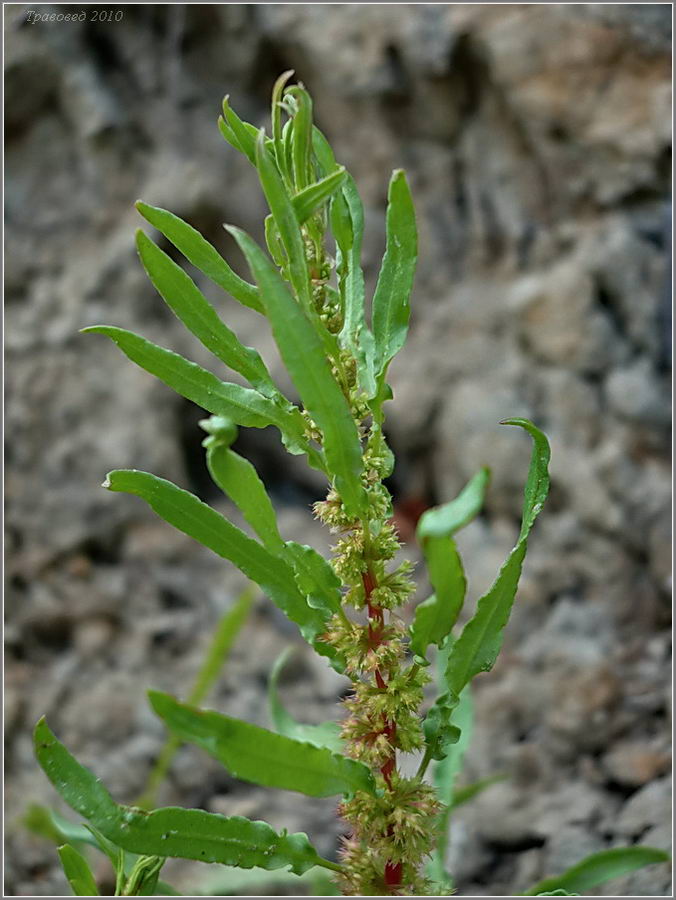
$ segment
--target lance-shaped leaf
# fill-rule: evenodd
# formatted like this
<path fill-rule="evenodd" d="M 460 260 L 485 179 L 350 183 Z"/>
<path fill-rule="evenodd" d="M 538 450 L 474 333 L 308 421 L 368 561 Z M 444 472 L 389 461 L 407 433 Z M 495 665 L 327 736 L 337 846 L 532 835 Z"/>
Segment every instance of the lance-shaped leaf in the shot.
<path fill-rule="evenodd" d="M 287 89 L 286 93 L 295 99 L 296 111 L 293 117 L 292 146 L 292 166 L 296 190 L 301 191 L 309 184 L 311 172 L 310 165 L 310 156 L 312 136 L 312 101 L 307 91 L 297 84 Z"/>
<path fill-rule="evenodd" d="M 492 587 L 478 602 L 475 614 L 467 623 L 450 650 L 446 675 L 446 683 L 451 694 L 457 695 L 472 678 L 479 673 L 488 671 L 492 668 L 501 646 L 503 630 L 508 620 L 512 608 L 527 547 L 527 539 L 532 526 L 544 503 L 549 489 L 548 465 L 550 457 L 549 445 L 546 437 L 531 421 L 515 418 L 506 420 L 502 424 L 516 425 L 526 430 L 533 439 L 533 448 L 526 486 L 521 531 L 516 545 L 509 556 Z"/>
<path fill-rule="evenodd" d="M 343 166 L 317 182 L 310 185 L 294 196 L 292 202 L 299 224 L 303 224 L 311 215 L 328 201 L 332 197 L 345 181 L 346 172 Z"/>
<path fill-rule="evenodd" d="M 67 879 L 73 891 L 76 896 L 100 896 L 96 882 L 86 859 L 70 845 L 67 844 L 58 848 L 59 856 Z"/>
<path fill-rule="evenodd" d="M 374 337 L 365 322 L 365 302 L 364 279 L 361 263 L 361 255 L 364 227 L 363 207 L 354 179 L 348 174 L 341 192 L 335 196 L 331 208 L 331 222 L 338 250 L 337 269 L 344 311 L 344 322 L 340 337 L 342 343 L 354 353 L 358 366 L 359 384 L 371 399 L 376 393 L 375 368 L 376 347 Z"/>
<path fill-rule="evenodd" d="M 249 584 L 219 621 L 210 640 L 206 654 L 187 698 L 189 703 L 200 704 L 205 699 L 222 670 L 225 662 L 236 639 L 244 625 L 251 609 L 258 596 L 258 590 L 253 584 Z M 172 735 L 166 741 L 156 757 L 153 767 L 149 773 L 143 793 L 135 803 L 142 808 L 153 808 L 156 804 L 155 800 L 159 787 L 165 779 L 175 756 L 181 745 L 181 741 Z"/>
<path fill-rule="evenodd" d="M 462 564 L 453 536 L 460 529 L 470 522 L 480 512 L 489 478 L 489 471 L 485 466 L 468 483 L 455 500 L 425 512 L 418 523 L 417 538 L 421 545 L 427 562 L 430 581 L 435 591 L 434 595 L 417 606 L 411 632 L 411 651 L 420 662 L 427 662 L 424 658 L 429 644 L 436 644 L 439 648 L 455 624 L 462 607 L 466 591 L 466 580 Z"/>
<path fill-rule="evenodd" d="M 281 735 L 255 725 L 211 711 L 206 711 L 180 703 L 167 694 L 151 691 L 149 695 L 153 709 L 176 735 L 201 747 L 225 766 L 234 777 L 265 786 L 295 791 L 311 796 L 353 795 L 357 790 L 375 794 L 375 783 L 369 769 L 364 764 L 322 748 Z"/>
<path fill-rule="evenodd" d="M 294 571 L 297 585 L 312 607 L 323 611 L 328 618 L 339 611 L 341 604 L 341 583 L 330 564 L 316 551 L 309 546 L 290 541 L 285 543 L 282 554 Z"/>
<path fill-rule="evenodd" d="M 273 425 L 279 429 L 289 452 L 299 454 L 307 451 L 307 443 L 303 434 L 303 421 L 298 410 L 285 408 L 255 390 L 231 383 L 223 382 L 210 372 L 196 364 L 127 330 L 111 326 L 92 326 L 82 329 L 82 333 L 96 333 L 105 335 L 118 345 L 128 358 L 183 396 L 212 413 L 231 419 L 238 425 L 261 428 Z"/>
<path fill-rule="evenodd" d="M 278 553 L 283 550 L 284 544 L 277 528 L 275 511 L 269 496 L 254 466 L 247 460 L 229 448 L 230 441 L 212 430 L 215 422 L 219 421 L 217 416 L 199 423 L 206 429 L 211 431 L 211 435 L 203 443 L 207 451 L 207 464 L 211 477 L 221 490 L 235 503 L 268 550 L 273 553 Z"/>
<path fill-rule="evenodd" d="M 166 860 L 160 856 L 141 856 L 134 862 L 124 887 L 123 896 L 150 896 L 156 893 L 160 893 L 159 886 L 159 874 Z"/>
<path fill-rule="evenodd" d="M 226 140 L 234 147 L 247 156 L 252 165 L 256 166 L 255 149 L 257 130 L 254 126 L 242 121 L 229 104 L 229 97 L 225 96 L 222 104 L 224 119 L 219 119 L 219 127 Z M 225 128 L 220 124 L 224 121 Z"/>
<path fill-rule="evenodd" d="M 262 314 L 262 305 L 258 296 L 258 289 L 239 277 L 213 246 L 194 228 L 169 211 L 149 205 L 139 200 L 135 205 L 140 214 L 155 228 L 165 236 L 194 266 L 241 304 Z"/>
<path fill-rule="evenodd" d="M 90 770 L 81 765 L 55 737 L 43 718 L 37 724 L 34 734 L 35 753 L 43 770 L 64 801 L 99 830 L 109 841 L 130 852 L 150 856 L 175 857 L 249 868 L 256 867 L 271 870 L 288 866 L 298 875 L 317 865 L 333 869 L 340 868 L 319 855 L 303 833 L 278 834 L 267 823 L 251 821 L 241 816 L 227 817 L 197 809 L 165 808 L 150 812 L 116 804 L 106 789 Z"/>
<path fill-rule="evenodd" d="M 509 775 L 503 774 L 496 774 L 473 782 L 456 789 L 454 793 L 451 808 L 453 810 L 465 804 L 494 784 L 498 783 L 507 779 Z"/>
<path fill-rule="evenodd" d="M 417 256 L 417 234 L 413 202 L 403 169 L 393 172 L 389 187 L 386 226 L 386 248 L 373 299 L 372 314 L 372 326 L 376 344 L 377 374 L 381 374 L 405 342 L 410 314 L 409 298 L 412 288 Z"/>
<path fill-rule="evenodd" d="M 137 249 L 142 263 L 152 283 L 174 313 L 201 342 L 209 350 L 226 365 L 239 373 L 264 395 L 276 399 L 284 404 L 284 400 L 274 384 L 264 363 L 257 351 L 242 344 L 236 336 L 221 320 L 209 302 L 188 275 L 147 237 L 140 229 L 136 236 Z"/>
<path fill-rule="evenodd" d="M 356 517 L 366 513 L 366 496 L 361 481 L 363 462 L 358 432 L 346 400 L 331 371 L 322 342 L 304 311 L 289 293 L 282 279 L 265 255 L 250 237 L 239 229 L 230 228 L 246 257 L 261 291 L 261 296 L 282 358 L 305 407 L 323 433 L 323 447 L 329 471 L 335 476 L 336 486 L 349 514 Z"/>
<path fill-rule="evenodd" d="M 283 668 L 293 652 L 293 648 L 289 647 L 282 652 L 275 662 L 271 671 L 268 683 L 268 704 L 271 721 L 277 732 L 287 737 L 300 741 L 306 742 L 318 747 L 323 747 L 337 753 L 342 753 L 344 749 L 340 734 L 340 727 L 338 723 L 330 721 L 317 725 L 310 725 L 297 722 L 288 712 L 283 705 L 279 696 L 278 683 Z"/>
<path fill-rule="evenodd" d="M 249 578 L 258 584 L 267 595 L 299 628 L 304 638 L 314 646 L 318 653 L 336 660 L 335 649 L 319 639 L 326 629 L 327 614 L 310 606 L 297 588 L 293 570 L 282 560 L 275 556 L 194 495 L 163 479 L 149 473 L 133 470 L 117 470 L 109 473 L 103 485 L 110 490 L 134 494 L 145 500 L 158 515 L 170 524 L 234 564 Z"/>
<path fill-rule="evenodd" d="M 292 187 L 292 168 L 287 168 L 283 142 L 281 117 L 282 109 L 282 95 L 287 82 L 294 75 L 294 70 L 287 70 L 278 77 L 273 87 L 271 101 L 271 130 L 274 152 L 278 167 L 283 177 L 289 186 Z"/>
<path fill-rule="evenodd" d="M 325 176 L 330 174 L 339 168 L 334 155 L 333 150 L 326 138 L 316 125 L 313 125 L 312 132 L 312 149 L 316 160 L 320 168 L 322 174 Z"/>
<path fill-rule="evenodd" d="M 32 833 L 45 838 L 59 845 L 66 843 L 84 843 L 98 848 L 96 839 L 86 826 L 74 824 L 49 808 L 36 804 L 30 804 L 21 823 Z"/>
<path fill-rule="evenodd" d="M 591 890 L 599 884 L 651 864 L 670 862 L 670 855 L 663 850 L 646 846 L 638 846 L 615 848 L 598 852 L 587 857 L 561 875 L 544 879 L 525 892 L 524 896 L 553 895 L 558 891 L 579 893 Z"/>
<path fill-rule="evenodd" d="M 310 283 L 304 243 L 294 206 L 280 175 L 275 162 L 265 145 L 264 135 L 262 130 L 256 143 L 256 163 L 262 188 L 277 227 L 281 241 L 285 249 L 288 262 L 287 266 L 289 279 L 298 298 L 305 311 L 309 314 L 312 308 L 311 302 Z M 230 229 L 232 234 L 237 238 L 235 231 Z"/>

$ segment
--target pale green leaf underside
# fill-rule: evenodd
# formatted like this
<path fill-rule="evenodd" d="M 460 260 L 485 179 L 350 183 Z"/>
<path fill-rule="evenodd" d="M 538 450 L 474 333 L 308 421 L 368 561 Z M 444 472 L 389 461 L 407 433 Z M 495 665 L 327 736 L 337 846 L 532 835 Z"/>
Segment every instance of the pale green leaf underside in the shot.
<path fill-rule="evenodd" d="M 525 896 L 533 896 L 560 891 L 581 893 L 592 889 L 602 883 L 648 865 L 671 862 L 669 854 L 660 849 L 640 845 L 624 848 L 615 848 L 592 854 L 562 874 L 544 879 L 525 892 Z"/>
<path fill-rule="evenodd" d="M 297 722 L 288 712 L 283 705 L 279 696 L 278 683 L 281 672 L 293 651 L 293 648 L 287 648 L 276 660 L 270 673 L 268 684 L 268 703 L 271 721 L 276 731 L 284 736 L 309 743 L 315 746 L 327 748 L 336 753 L 343 753 L 344 746 L 340 735 L 340 725 L 335 722 L 327 722 L 317 725 L 310 725 Z"/>
<path fill-rule="evenodd" d="M 200 810 L 169 807 L 148 812 L 140 809 L 116 804 L 106 789 L 91 771 L 82 766 L 54 736 L 42 718 L 35 729 L 34 738 L 36 756 L 45 773 L 65 802 L 91 823 L 109 840 L 119 847 L 134 853 L 152 856 L 176 857 L 250 868 L 255 866 L 269 870 L 288 866 L 297 874 L 301 874 L 313 866 L 327 864 L 309 842 L 305 834 L 277 834 L 267 823 L 251 821 L 242 817 L 226 817 Z"/>
<path fill-rule="evenodd" d="M 371 771 L 361 763 L 319 747 L 272 732 L 255 725 L 211 711 L 205 711 L 180 703 L 168 695 L 153 691 L 149 693 L 151 705 L 169 728 L 180 738 L 197 744 L 224 765 L 233 776 L 264 786 L 295 791 L 312 796 L 352 795 L 357 791 L 376 792 Z"/>

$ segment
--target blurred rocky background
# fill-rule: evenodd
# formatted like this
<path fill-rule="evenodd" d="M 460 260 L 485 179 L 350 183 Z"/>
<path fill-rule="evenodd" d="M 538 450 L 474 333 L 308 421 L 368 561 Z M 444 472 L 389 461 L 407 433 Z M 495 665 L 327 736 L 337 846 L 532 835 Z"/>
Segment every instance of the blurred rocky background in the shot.
<path fill-rule="evenodd" d="M 205 474 L 198 410 L 138 369 L 102 337 L 78 335 L 78 328 L 100 322 L 131 328 L 210 367 L 215 364 L 164 306 L 143 274 L 133 247 L 136 198 L 170 209 L 200 229 L 237 266 L 242 265 L 221 223 L 236 223 L 258 236 L 265 211 L 254 172 L 222 139 L 215 124 L 225 92 L 242 117 L 266 125 L 270 89 L 277 74 L 291 67 L 314 95 L 317 120 L 358 182 L 367 211 L 364 269 L 373 286 L 384 244 L 385 201 L 390 169 L 407 168 L 417 204 L 421 250 L 409 344 L 392 367 L 389 436 L 399 458 L 393 482 L 400 522 L 411 524 L 410 511 L 453 497 L 482 462 L 494 469 L 486 513 L 461 538 L 470 580 L 470 603 L 487 588 L 515 539 L 530 448 L 526 436 L 496 424 L 506 416 L 527 415 L 549 434 L 553 449 L 551 498 L 535 530 L 500 664 L 476 683 L 477 724 L 464 779 L 508 774 L 454 817 L 449 857 L 460 894 L 509 895 L 599 849 L 638 841 L 669 848 L 669 596 L 670 592 L 669 337 L 670 6 L 666 5 L 196 5 L 122 5 L 120 21 L 80 22 L 27 22 L 28 5 L 6 6 L 6 615 L 6 894 L 45 895 L 68 892 L 52 845 L 23 831 L 19 820 L 29 802 L 59 803 L 32 756 L 30 730 L 44 712 L 58 735 L 107 782 L 118 801 L 134 802 L 164 737 L 143 696 L 148 685 L 185 695 L 216 622 L 245 585 L 238 573 L 152 516 L 141 501 L 99 487 L 111 467 L 137 467 L 171 479 L 227 511 Z M 266 725 L 265 680 L 274 658 L 290 642 L 299 648 L 282 687 L 289 709 L 309 722 L 332 716 L 346 683 L 316 660 L 264 599 L 258 603 L 209 704 Z M 160 801 L 246 815 L 309 834 L 323 852 L 335 850 L 332 802 L 263 791 L 233 780 L 200 751 L 182 749 Z M 327 547 L 308 510 L 324 487 L 268 433 L 251 431 L 238 442 L 266 479 L 287 537 Z M 281 374 L 263 321 L 199 279 L 230 325 Z M 605 894 L 668 895 L 668 867 L 655 866 L 606 885 Z M 216 870 L 171 864 L 166 876 L 188 894 Z M 38 12 L 80 12 L 80 8 L 39 6 Z"/>

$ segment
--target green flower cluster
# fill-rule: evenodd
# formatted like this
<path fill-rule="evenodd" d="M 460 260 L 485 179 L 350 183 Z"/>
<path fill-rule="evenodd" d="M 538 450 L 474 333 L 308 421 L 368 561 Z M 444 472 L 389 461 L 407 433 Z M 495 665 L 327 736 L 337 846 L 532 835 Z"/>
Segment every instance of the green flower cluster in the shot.
<path fill-rule="evenodd" d="M 353 825 L 353 835 L 344 841 L 341 853 L 346 872 L 338 879 L 345 895 L 379 895 L 392 893 L 394 875 L 398 878 L 396 892 L 405 895 L 425 895 L 431 893 L 431 884 L 417 871 L 429 850 L 430 835 L 435 833 L 436 823 L 441 807 L 432 788 L 416 778 L 404 778 L 393 772 L 388 785 L 383 777 L 379 778 L 381 790 L 377 799 L 361 793 L 342 804 L 339 811 L 343 817 Z"/>
<path fill-rule="evenodd" d="M 341 726 L 348 754 L 374 768 L 380 790 L 377 800 L 361 792 L 340 807 L 340 813 L 353 830 L 350 838 L 344 841 L 341 855 L 347 873 L 341 876 L 341 887 L 345 895 L 424 894 L 429 886 L 417 873 L 425 856 L 430 852 L 440 807 L 432 789 L 417 779 L 403 779 L 397 771 L 397 752 L 413 752 L 425 744 L 418 711 L 423 701 L 423 687 L 431 678 L 419 665 L 407 663 L 406 626 L 393 612 L 409 600 L 416 587 L 411 580 L 412 564 L 406 560 L 388 572 L 389 565 L 401 547 L 394 526 L 386 519 L 391 507 L 389 495 L 381 481 L 389 462 L 383 450 L 384 442 L 379 436 L 378 441 L 368 439 L 366 453 L 371 453 L 364 481 L 375 504 L 368 522 L 347 519 L 339 495 L 332 488 L 325 501 L 315 504 L 315 513 L 332 531 L 341 533 L 331 565 L 345 587 L 344 605 L 367 614 L 359 623 L 342 611 L 333 617 L 323 639 L 336 648 L 346 662 L 346 672 L 353 680 L 353 689 L 344 704 L 348 713 Z"/>

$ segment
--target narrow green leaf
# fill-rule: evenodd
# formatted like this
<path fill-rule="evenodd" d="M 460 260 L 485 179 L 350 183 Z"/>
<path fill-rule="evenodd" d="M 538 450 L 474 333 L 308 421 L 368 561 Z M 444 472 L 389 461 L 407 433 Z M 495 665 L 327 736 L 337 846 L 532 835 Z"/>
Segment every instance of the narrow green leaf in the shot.
<path fill-rule="evenodd" d="M 100 896 L 96 882 L 86 859 L 70 845 L 66 844 L 58 848 L 59 856 L 66 876 L 75 896 Z"/>
<path fill-rule="evenodd" d="M 135 205 L 140 214 L 155 228 L 165 236 L 194 266 L 241 304 L 262 314 L 262 305 L 259 298 L 257 288 L 240 278 L 212 245 L 195 229 L 170 212 L 163 209 L 151 206 L 139 200 Z"/>
<path fill-rule="evenodd" d="M 506 780 L 508 776 L 503 774 L 497 774 L 468 784 L 456 789 L 454 793 L 451 809 L 455 809 L 471 800 L 492 785 L 500 782 Z"/>
<path fill-rule="evenodd" d="M 391 177 L 388 194 L 386 249 L 373 298 L 372 323 L 376 346 L 378 375 L 384 371 L 391 360 L 405 342 L 410 314 L 409 302 L 417 258 L 417 234 L 413 202 L 403 170 L 396 170 Z"/>
<path fill-rule="evenodd" d="M 190 493 L 165 480 L 148 473 L 135 470 L 116 470 L 109 473 L 103 485 L 110 490 L 134 494 L 145 500 L 158 515 L 173 526 L 237 566 L 248 578 L 257 583 L 271 600 L 298 626 L 301 633 L 315 648 L 317 652 L 335 660 L 335 650 L 319 639 L 326 629 L 326 614 L 309 606 L 297 587 L 293 570 L 282 560 L 272 554 L 256 541 L 250 538 L 216 511 Z"/>
<path fill-rule="evenodd" d="M 346 174 L 344 167 L 340 167 L 339 169 L 317 182 L 308 186 L 293 197 L 292 202 L 299 224 L 301 225 L 331 198 L 341 186 L 345 180 Z"/>
<path fill-rule="evenodd" d="M 287 648 L 280 655 L 275 662 L 271 671 L 268 683 L 268 701 L 270 717 L 276 731 L 281 735 L 319 747 L 326 748 L 336 753 L 344 752 L 344 747 L 340 734 L 340 727 L 338 723 L 329 721 L 318 725 L 310 725 L 297 722 L 284 707 L 278 694 L 278 682 L 283 668 L 293 652 L 293 648 Z"/>
<path fill-rule="evenodd" d="M 124 887 L 125 881 L 125 869 L 126 865 L 131 871 L 132 860 L 126 860 L 125 851 L 117 847 L 102 834 L 95 826 L 88 824 L 86 827 L 92 834 L 96 842 L 97 847 L 107 856 L 110 861 L 116 876 L 116 895 L 121 892 Z"/>
<path fill-rule="evenodd" d="M 483 504 L 490 477 L 490 471 L 487 467 L 483 467 L 470 480 L 456 498 L 449 502 L 427 510 L 422 515 L 417 526 L 416 535 L 419 541 L 424 545 L 425 540 L 432 537 L 442 537 L 451 536 L 470 523 L 479 513 Z"/>
<path fill-rule="evenodd" d="M 278 273 L 261 250 L 248 235 L 236 228 L 230 228 L 246 257 L 261 291 L 261 296 L 282 358 L 305 407 L 323 433 L 323 446 L 329 471 L 335 475 L 336 487 L 349 513 L 357 517 L 366 513 L 366 496 L 361 481 L 363 462 L 358 432 L 345 398 L 331 372 L 322 343 L 301 307 L 295 302 Z"/>
<path fill-rule="evenodd" d="M 198 674 L 192 689 L 188 695 L 190 703 L 197 704 L 203 701 L 214 684 L 226 661 L 237 637 L 247 620 L 258 594 L 257 590 L 249 585 L 237 598 L 230 609 L 223 615 L 211 639 L 209 648 Z"/>
<path fill-rule="evenodd" d="M 426 662 L 425 655 L 429 644 L 441 645 L 455 624 L 462 607 L 466 591 L 466 580 L 462 564 L 453 536 L 461 528 L 470 522 L 480 512 L 489 478 L 489 470 L 484 467 L 468 483 L 455 500 L 425 512 L 419 521 L 417 535 L 427 561 L 429 575 L 435 594 L 417 606 L 414 621 L 411 627 L 411 651 L 419 662 Z"/>
<path fill-rule="evenodd" d="M 304 834 L 277 834 L 267 823 L 251 821 L 242 817 L 226 817 L 196 809 L 166 808 L 150 812 L 116 804 L 106 789 L 91 771 L 82 766 L 54 736 L 43 718 L 37 724 L 34 734 L 35 751 L 40 765 L 64 801 L 93 824 L 104 836 L 123 849 L 149 856 L 176 857 L 249 868 L 256 866 L 267 870 L 288 867 L 299 875 L 316 865 L 334 869 L 339 867 L 319 856 Z"/>
<path fill-rule="evenodd" d="M 85 826 L 74 824 L 47 807 L 37 804 L 30 804 L 22 820 L 23 824 L 31 833 L 45 838 L 56 844 L 71 843 L 81 843 L 98 846 L 94 837 Z"/>
<path fill-rule="evenodd" d="M 292 157 L 293 171 L 296 189 L 301 192 L 311 181 L 310 156 L 312 141 L 312 101 L 308 92 L 297 84 L 287 89 L 286 94 L 292 96 L 296 103 L 296 112 L 293 118 L 292 147 Z"/>
<path fill-rule="evenodd" d="M 556 891 L 575 892 L 579 893 L 590 890 L 604 882 L 651 864 L 671 862 L 669 854 L 660 849 L 639 845 L 622 848 L 615 848 L 592 854 L 562 874 L 544 879 L 525 892 L 524 896 L 551 895 Z"/>
<path fill-rule="evenodd" d="M 127 880 L 123 896 L 150 896 L 155 893 L 158 886 L 160 872 L 166 860 L 159 856 L 140 856 L 134 863 Z"/>
<path fill-rule="evenodd" d="M 348 173 L 340 194 L 335 195 L 331 208 L 331 218 L 332 228 L 337 245 L 337 271 L 344 312 L 344 323 L 340 338 L 343 345 L 351 350 L 357 359 L 359 385 L 371 399 L 376 394 L 375 365 L 376 350 L 374 336 L 365 321 L 365 300 L 364 277 L 361 265 L 361 255 L 364 227 L 363 207 L 354 179 Z"/>
<path fill-rule="evenodd" d="M 516 425 L 523 428 L 533 437 L 533 448 L 526 487 L 521 531 L 516 545 L 509 556 L 492 587 L 478 602 L 475 614 L 467 623 L 450 651 L 446 675 L 448 688 L 451 694 L 459 694 L 465 685 L 478 673 L 488 671 L 492 668 L 501 646 L 503 630 L 509 617 L 515 597 L 526 551 L 528 534 L 545 501 L 549 486 L 548 467 L 550 452 L 547 438 L 532 423 L 524 419 L 509 419 L 500 424 Z"/>
<path fill-rule="evenodd" d="M 280 393 L 274 384 L 264 363 L 257 351 L 242 344 L 236 336 L 221 320 L 207 299 L 184 271 L 149 239 L 140 229 L 136 236 L 137 249 L 142 263 L 152 283 L 174 313 L 203 344 L 209 350 L 226 365 L 238 372 L 265 396 L 283 401 Z"/>
<path fill-rule="evenodd" d="M 273 216 L 270 214 L 264 219 L 265 238 L 267 249 L 276 266 L 280 269 L 284 269 L 287 261 L 284 249 L 281 243 L 278 230 Z"/>
<path fill-rule="evenodd" d="M 205 657 L 192 688 L 188 695 L 188 703 L 199 704 L 205 699 L 219 675 L 234 643 L 245 623 L 259 592 L 252 584 L 248 586 L 237 598 L 232 606 L 221 618 L 212 637 Z M 145 789 L 136 804 L 145 809 L 155 807 L 158 788 L 165 778 L 170 768 L 175 755 L 182 742 L 172 735 L 167 740 L 161 750 L 148 777 Z"/>
<path fill-rule="evenodd" d="M 321 610 L 326 614 L 327 618 L 339 612 L 341 605 L 341 583 L 331 566 L 319 553 L 309 546 L 290 541 L 284 544 L 282 555 L 294 571 L 296 582 L 299 588 L 311 607 Z"/>
<path fill-rule="evenodd" d="M 261 130 L 256 146 L 256 163 L 262 188 L 279 232 L 280 238 L 285 249 L 288 262 L 287 266 L 289 279 L 302 306 L 309 315 L 312 308 L 309 276 L 304 243 L 293 204 L 274 161 L 265 146 L 264 135 Z M 237 239 L 237 234 L 231 231 Z"/>
<path fill-rule="evenodd" d="M 324 176 L 328 175 L 335 171 L 339 167 L 334 155 L 332 148 L 326 138 L 316 125 L 313 125 L 312 132 L 312 147 L 315 157 Z"/>
<path fill-rule="evenodd" d="M 251 163 L 256 167 L 255 146 L 257 128 L 242 121 L 230 106 L 228 95 L 223 99 L 223 113 L 225 121 L 231 134 L 234 135 L 236 142 L 233 146 L 247 156 Z M 229 140 L 224 130 L 221 128 L 224 137 Z"/>
<path fill-rule="evenodd" d="M 252 463 L 230 449 L 227 441 L 220 440 L 218 435 L 212 435 L 203 442 L 207 450 L 207 464 L 211 477 L 221 490 L 234 502 L 268 550 L 275 554 L 283 551 L 284 543 L 278 532 L 275 510 L 266 490 Z"/>
<path fill-rule="evenodd" d="M 473 708 L 471 692 L 468 686 L 461 694 L 456 714 L 456 724 L 460 731 L 457 743 L 445 745 L 445 758 L 436 762 L 433 772 L 433 780 L 439 799 L 444 807 L 438 819 L 438 838 L 429 864 L 428 875 L 443 884 L 448 877 L 445 867 L 450 814 L 454 804 L 455 790 L 455 783 L 471 740 L 473 719 Z M 443 683 L 445 668 L 446 654 L 441 651 L 437 664 L 439 681 Z"/>
<path fill-rule="evenodd" d="M 311 796 L 351 795 L 358 791 L 376 792 L 372 773 L 364 764 L 316 746 L 280 735 L 258 726 L 211 711 L 205 711 L 180 703 L 167 694 L 151 691 L 149 695 L 153 709 L 176 735 L 200 746 L 225 766 L 234 777 L 265 786 L 296 791 Z"/>
<path fill-rule="evenodd" d="M 217 123 L 222 136 L 234 149 L 243 154 L 244 152 L 232 129 L 222 116 L 219 116 Z"/>
<path fill-rule="evenodd" d="M 128 358 L 183 396 L 212 413 L 232 419 L 238 425 L 261 428 L 273 425 L 279 429 L 289 452 L 299 454 L 307 451 L 307 443 L 303 434 L 303 421 L 298 409 L 286 409 L 254 390 L 230 383 L 223 382 L 214 375 L 196 364 L 127 330 L 111 326 L 92 326 L 82 329 L 82 333 L 96 333 L 105 335 L 118 345 Z"/>
<path fill-rule="evenodd" d="M 271 101 L 271 132 L 278 166 L 283 175 L 290 180 L 291 173 L 286 171 L 284 158 L 281 117 L 282 107 L 282 95 L 285 87 L 288 81 L 294 74 L 294 70 L 287 70 L 277 78 L 273 87 Z"/>

